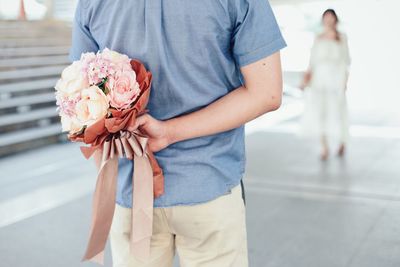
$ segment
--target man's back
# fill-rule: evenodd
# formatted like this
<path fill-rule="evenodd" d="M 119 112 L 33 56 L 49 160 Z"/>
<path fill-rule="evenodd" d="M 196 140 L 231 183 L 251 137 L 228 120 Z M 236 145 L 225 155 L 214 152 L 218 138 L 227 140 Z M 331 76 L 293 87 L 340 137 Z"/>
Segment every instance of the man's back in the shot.
<path fill-rule="evenodd" d="M 258 116 L 279 107 L 282 93 L 282 81 L 279 50 L 286 45 L 282 37 L 269 4 L 266 0 L 80 0 L 76 13 L 70 59 L 77 60 L 82 52 L 97 51 L 107 47 L 142 61 L 153 74 L 153 84 L 148 108 L 150 114 L 141 115 L 136 120 L 139 129 L 148 135 L 149 144 L 164 172 L 165 180 L 165 193 L 154 201 L 152 232 L 150 247 L 150 257 L 147 262 L 142 262 L 130 253 L 132 226 L 132 217 L 139 215 L 128 208 L 132 205 L 132 161 L 120 158 L 116 207 L 110 233 L 114 266 L 126 266 L 171 267 L 176 249 L 179 253 L 181 266 L 234 267 L 248 267 L 245 209 L 239 184 L 245 169 L 244 124 Z"/>
<path fill-rule="evenodd" d="M 199 1 L 177 0 L 133 0 L 129 1 L 117 0 L 81 0 L 78 7 L 74 35 L 74 45 L 71 51 L 71 58 L 77 60 L 82 52 L 100 50 L 107 47 L 142 61 L 153 74 L 153 86 L 148 108 L 151 115 L 160 120 L 165 120 L 201 109 L 242 85 L 241 76 L 239 67 L 250 63 L 283 47 L 284 43 L 269 5 L 265 0 L 203 0 Z M 239 183 L 244 171 L 245 163 L 244 126 L 213 135 L 182 141 L 171 145 L 155 154 L 165 174 L 165 194 L 154 201 L 156 206 L 188 205 L 209 201 L 227 192 L 231 188 Z M 131 161 L 120 158 L 119 173 L 119 186 L 117 202 L 126 207 L 131 206 L 132 191 L 130 178 L 133 166 Z M 263 8 L 263 13 L 254 12 Z M 83 40 L 82 35 L 88 37 Z"/>

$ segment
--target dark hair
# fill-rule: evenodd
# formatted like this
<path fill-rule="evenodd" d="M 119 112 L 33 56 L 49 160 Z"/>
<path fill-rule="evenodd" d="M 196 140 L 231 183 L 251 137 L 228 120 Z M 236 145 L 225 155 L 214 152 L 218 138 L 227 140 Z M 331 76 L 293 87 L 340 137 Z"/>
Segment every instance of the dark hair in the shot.
<path fill-rule="evenodd" d="M 335 10 L 333 9 L 329 9 L 325 10 L 322 16 L 322 19 L 324 19 L 327 14 L 330 14 L 335 17 L 336 25 L 339 21 L 339 19 L 337 14 Z M 340 41 L 340 35 L 337 29 L 335 29 L 336 37 L 334 38 L 338 41 Z"/>
<path fill-rule="evenodd" d="M 328 9 L 323 13 L 322 18 L 323 18 L 328 14 L 330 14 L 334 16 L 337 23 L 339 22 L 339 19 L 337 14 L 335 10 L 333 9 Z"/>

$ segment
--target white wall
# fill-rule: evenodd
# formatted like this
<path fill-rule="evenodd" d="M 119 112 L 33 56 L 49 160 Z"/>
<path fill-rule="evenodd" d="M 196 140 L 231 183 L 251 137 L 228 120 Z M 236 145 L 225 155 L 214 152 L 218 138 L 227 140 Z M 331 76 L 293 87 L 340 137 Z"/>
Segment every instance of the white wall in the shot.
<path fill-rule="evenodd" d="M 67 20 L 72 20 L 74 13 L 75 7 L 77 0 L 53 0 L 53 15 L 56 19 Z M 37 20 L 42 19 L 45 17 L 47 10 L 45 3 L 50 0 L 24 0 L 26 13 L 28 20 Z M 18 18 L 20 6 L 20 0 L 0 0 L 0 19 L 9 19 L 14 20 Z"/>
<path fill-rule="evenodd" d="M 20 6 L 20 1 L 18 0 L 12 0 L 14 1 L 6 0 L 0 0 L 0 18 L 5 19 L 17 19 L 19 14 Z M 31 20 L 35 20 L 43 18 L 46 13 L 46 7 L 42 4 L 41 4 L 34 0 L 26 0 L 24 1 L 25 5 L 25 8 L 27 16 L 27 18 Z"/>

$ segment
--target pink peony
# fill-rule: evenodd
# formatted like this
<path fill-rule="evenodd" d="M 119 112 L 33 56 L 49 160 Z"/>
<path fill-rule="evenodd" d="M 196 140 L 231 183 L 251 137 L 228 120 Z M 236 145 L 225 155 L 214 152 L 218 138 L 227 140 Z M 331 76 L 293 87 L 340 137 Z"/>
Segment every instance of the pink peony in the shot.
<path fill-rule="evenodd" d="M 110 50 L 106 48 L 101 52 L 100 51 L 96 54 L 92 53 L 88 53 L 82 54 L 81 60 L 83 67 L 83 72 L 87 74 L 87 78 L 89 81 L 90 85 L 97 85 L 103 81 L 103 79 L 113 75 L 118 72 L 131 68 L 130 64 L 130 60 L 128 56 Z"/>
<path fill-rule="evenodd" d="M 82 55 L 81 60 L 83 64 L 83 71 L 87 74 L 87 78 L 89 82 L 90 85 L 96 85 L 100 83 L 106 78 L 110 75 L 113 75 L 115 72 L 113 65 L 113 63 L 109 60 L 105 58 L 103 58 L 98 54 L 91 53 L 87 53 Z"/>
<path fill-rule="evenodd" d="M 76 105 L 80 100 L 81 98 L 79 93 L 74 95 L 68 95 L 62 92 L 56 92 L 56 97 L 57 103 L 59 114 L 61 117 L 62 131 L 65 132 L 67 131 L 72 132 L 78 132 L 83 126 L 77 119 L 77 115 L 75 109 Z"/>
<path fill-rule="evenodd" d="M 132 103 L 136 100 L 140 93 L 140 88 L 138 83 L 136 80 L 136 73 L 131 69 L 119 72 L 114 76 L 109 78 L 106 86 L 109 90 L 107 97 L 109 100 L 111 106 L 119 110 L 129 108 Z"/>
<path fill-rule="evenodd" d="M 65 116 L 72 117 L 76 115 L 75 110 L 76 103 L 81 99 L 79 98 L 81 98 L 79 93 L 71 96 L 69 96 L 60 92 L 56 92 L 56 104 L 58 107 L 59 112 L 60 110 L 60 115 Z"/>

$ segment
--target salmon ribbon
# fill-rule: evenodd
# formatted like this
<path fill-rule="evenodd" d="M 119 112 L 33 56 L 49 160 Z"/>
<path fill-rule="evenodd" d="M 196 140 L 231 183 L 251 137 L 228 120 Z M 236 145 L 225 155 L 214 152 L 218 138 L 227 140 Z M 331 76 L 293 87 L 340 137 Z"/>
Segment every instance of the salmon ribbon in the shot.
<path fill-rule="evenodd" d="M 89 241 L 86 252 L 82 260 L 83 261 L 89 260 L 104 265 L 104 251 L 111 226 L 115 208 L 116 191 L 118 171 L 118 157 L 125 157 L 134 161 L 133 181 L 132 218 L 130 246 L 131 252 L 135 257 L 144 261 L 150 257 L 150 242 L 152 234 L 153 208 L 154 196 L 160 195 L 160 186 L 156 177 L 162 177 L 162 172 L 157 163 L 152 152 L 147 149 L 148 138 L 140 133 L 138 130 L 132 131 L 127 131 L 123 130 L 116 134 L 110 135 L 102 144 L 102 146 L 94 147 L 81 147 L 81 151 L 88 160 L 95 153 L 95 159 L 99 169 L 93 201 L 93 213 Z"/>

